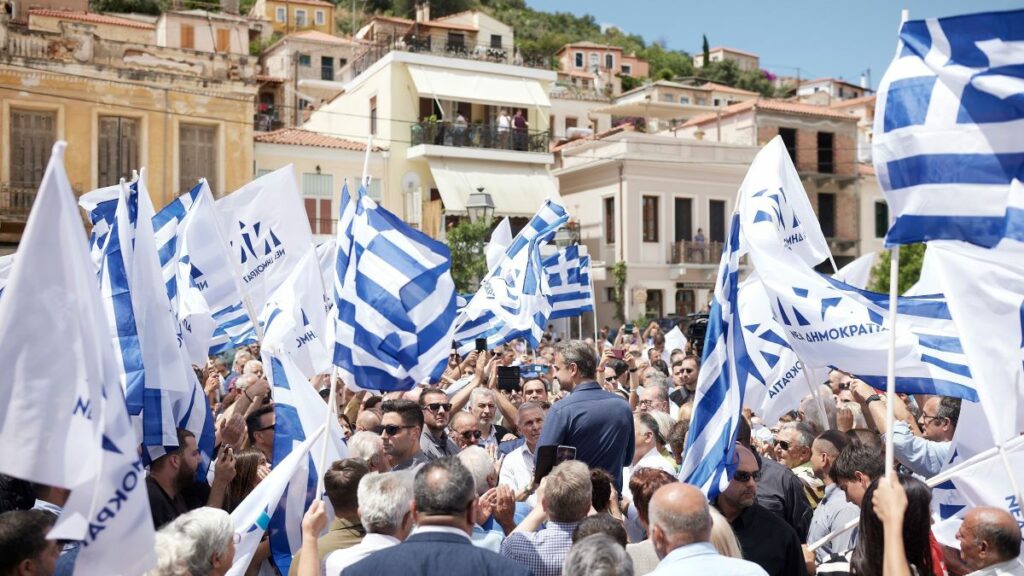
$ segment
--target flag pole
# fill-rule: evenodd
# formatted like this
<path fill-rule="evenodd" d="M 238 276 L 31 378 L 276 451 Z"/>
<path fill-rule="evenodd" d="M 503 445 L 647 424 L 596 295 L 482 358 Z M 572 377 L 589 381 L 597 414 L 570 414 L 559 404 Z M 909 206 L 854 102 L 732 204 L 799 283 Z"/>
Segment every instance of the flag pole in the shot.
<path fill-rule="evenodd" d="M 808 374 L 809 370 L 808 366 L 801 358 L 797 357 L 801 365 L 804 378 L 809 390 L 816 402 L 823 424 L 823 432 L 831 429 L 830 423 L 824 408 L 824 404 L 821 395 L 819 387 L 812 383 Z"/>
<path fill-rule="evenodd" d="M 895 397 L 895 366 L 896 328 L 898 300 L 898 280 L 900 247 L 896 244 L 891 251 L 890 269 L 889 320 L 889 345 L 887 363 L 886 398 L 886 428 L 887 432 L 885 446 L 885 477 L 889 478 L 894 466 L 893 459 L 893 432 Z"/>
<path fill-rule="evenodd" d="M 598 341 L 599 337 L 598 326 L 596 301 L 592 274 L 590 269 L 588 269 L 588 279 L 591 304 L 591 310 L 593 319 L 594 337 L 594 346 L 599 358 L 601 357 L 601 345 Z M 588 266 L 592 262 L 588 259 Z"/>

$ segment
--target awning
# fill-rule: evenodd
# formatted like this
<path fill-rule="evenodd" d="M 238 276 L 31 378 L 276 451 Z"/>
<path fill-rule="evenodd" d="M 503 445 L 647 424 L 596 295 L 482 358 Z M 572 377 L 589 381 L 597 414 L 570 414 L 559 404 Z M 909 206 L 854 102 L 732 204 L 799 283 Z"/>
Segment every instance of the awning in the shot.
<path fill-rule="evenodd" d="M 530 168 L 514 165 L 504 166 L 499 163 L 483 164 L 479 162 L 446 159 L 430 160 L 430 169 L 446 211 L 450 213 L 465 213 L 468 197 L 480 187 L 491 196 L 494 203 L 496 216 L 533 216 L 547 198 L 558 199 L 558 194 L 554 178 L 545 168 Z"/>
<path fill-rule="evenodd" d="M 468 71 L 429 67 L 409 64 L 407 67 L 419 94 L 440 99 L 479 103 L 483 104 L 528 107 L 551 107 L 550 101 L 539 81 L 527 78 L 489 74 L 478 74 Z"/>

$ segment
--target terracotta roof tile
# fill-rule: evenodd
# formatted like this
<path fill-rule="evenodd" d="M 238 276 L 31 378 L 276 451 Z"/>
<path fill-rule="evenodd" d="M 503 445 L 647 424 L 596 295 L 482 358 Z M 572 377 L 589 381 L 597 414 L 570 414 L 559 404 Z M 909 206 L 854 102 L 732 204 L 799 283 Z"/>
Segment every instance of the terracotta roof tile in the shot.
<path fill-rule="evenodd" d="M 719 116 L 723 118 L 752 109 L 761 109 L 771 112 L 778 112 L 809 116 L 814 116 L 840 120 L 857 120 L 854 116 L 823 106 L 769 99 L 757 99 L 738 103 L 722 108 L 720 112 L 705 114 L 692 118 L 680 127 L 698 126 L 716 120 Z"/>
<path fill-rule="evenodd" d="M 757 92 L 750 91 L 712 82 L 706 82 L 699 87 L 709 89 L 725 93 L 744 95 L 758 96 Z"/>
<path fill-rule="evenodd" d="M 865 176 L 873 176 L 877 174 L 873 165 L 874 164 L 858 163 L 858 174 Z"/>
<path fill-rule="evenodd" d="M 551 147 L 550 151 L 553 153 L 569 148 L 581 145 L 587 142 L 596 141 L 620 133 L 635 130 L 635 126 L 631 123 L 624 123 L 605 131 L 585 137 L 571 140 L 557 144 Z"/>
<path fill-rule="evenodd" d="M 255 134 L 255 141 L 260 143 L 302 146 L 347 150 L 361 152 L 365 151 L 366 147 L 365 143 L 339 138 L 297 128 L 286 128 L 270 132 L 260 133 Z M 374 147 L 374 151 L 380 151 L 379 147 Z"/>
<path fill-rule="evenodd" d="M 329 2 L 322 0 L 276 0 L 288 4 L 300 4 L 313 6 L 317 6 L 327 8 L 334 8 L 334 5 Z"/>
<path fill-rule="evenodd" d="M 852 107 L 864 104 L 873 105 L 876 97 L 874 94 L 846 100 L 842 100 L 832 103 L 830 107 L 834 109 Z"/>
<path fill-rule="evenodd" d="M 326 33 L 315 30 L 304 30 L 306 31 L 297 32 L 287 35 L 285 39 L 294 39 L 314 41 L 324 43 L 344 45 L 352 45 L 357 43 L 349 39 L 331 35 Z"/>
<path fill-rule="evenodd" d="M 35 8 L 29 11 L 30 16 L 54 17 L 66 20 L 72 20 L 95 24 L 101 24 L 119 26 L 147 30 L 155 30 L 155 25 L 137 20 L 106 15 L 97 13 L 44 9 Z"/>
<path fill-rule="evenodd" d="M 459 30 L 477 32 L 478 28 L 474 26 L 447 23 L 435 20 L 424 22 L 419 22 L 419 24 L 426 27 L 430 27 Z M 414 26 L 417 22 L 409 19 L 390 16 L 375 15 L 372 19 L 406 25 L 410 27 Z"/>

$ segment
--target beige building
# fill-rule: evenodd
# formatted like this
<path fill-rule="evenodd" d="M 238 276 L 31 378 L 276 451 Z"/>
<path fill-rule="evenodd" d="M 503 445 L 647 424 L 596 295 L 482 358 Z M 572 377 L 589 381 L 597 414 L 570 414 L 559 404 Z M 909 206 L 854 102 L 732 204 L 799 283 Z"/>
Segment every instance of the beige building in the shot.
<path fill-rule="evenodd" d="M 249 13 L 249 17 L 269 22 L 274 33 L 287 34 L 307 30 L 316 30 L 326 34 L 335 34 L 335 9 L 334 4 L 323 0 L 257 0 Z"/>
<path fill-rule="evenodd" d="M 712 62 L 718 62 L 728 60 L 735 61 L 741 70 L 759 70 L 759 56 L 756 54 L 732 48 L 724 47 L 714 47 L 709 50 L 709 60 Z M 695 68 L 702 68 L 704 65 L 704 55 L 702 51 L 697 51 L 693 57 L 693 64 Z"/>
<path fill-rule="evenodd" d="M 64 23 L 77 22 L 92 26 L 94 35 L 103 40 L 144 44 L 155 44 L 156 17 L 148 16 L 139 16 L 125 17 L 79 11 L 39 8 L 33 8 L 27 11 L 28 30 L 56 34 L 60 34 Z"/>
<path fill-rule="evenodd" d="M 205 52 L 228 53 L 242 55 L 249 55 L 250 24 L 248 19 L 237 15 L 196 9 L 164 12 L 159 18 L 156 24 L 156 45 Z"/>
<path fill-rule="evenodd" d="M 621 260 L 627 263 L 624 310 L 626 318 L 633 319 L 643 316 L 653 319 L 675 314 L 683 315 L 701 310 L 708 302 L 708 290 L 712 290 L 737 191 L 757 150 L 755 146 L 680 139 L 667 135 L 642 133 L 619 127 L 601 138 L 578 140 L 559 148 L 560 167 L 553 172 L 559 181 L 560 194 L 569 213 L 577 219 L 580 239 L 595 261 L 603 262 L 608 270 Z M 594 282 L 598 324 L 612 324 L 616 309 L 613 274 L 607 272 L 605 280 Z M 705 238 L 703 243 L 693 241 L 700 233 Z"/>
<path fill-rule="evenodd" d="M 857 98 L 835 102 L 831 105 L 831 109 L 848 114 L 856 118 L 858 130 L 857 141 L 857 161 L 863 163 L 872 163 L 872 139 L 876 98 L 874 94 Z"/>
<path fill-rule="evenodd" d="M 374 143 L 388 148 L 390 154 L 383 180 L 383 205 L 393 212 L 433 236 L 442 236 L 447 220 L 468 215 L 469 196 L 481 188 L 490 196 L 497 216 L 530 217 L 546 198 L 558 196 L 556 186 L 547 169 L 553 160 L 549 150 L 550 86 L 555 80 L 555 71 L 511 64 L 496 55 L 494 60 L 473 50 L 449 51 L 422 50 L 425 44 L 414 42 L 410 33 L 416 26 L 383 44 L 379 18 L 362 30 L 371 46 L 357 58 L 359 74 L 343 86 L 342 94 L 314 112 L 303 128 L 327 135 L 363 141 L 372 135 Z M 511 116 L 519 113 L 528 125 L 519 131 L 500 121 L 501 111 Z M 481 15 L 480 30 L 498 28 Z"/>
<path fill-rule="evenodd" d="M 632 54 L 625 54 L 621 47 L 588 42 L 565 44 L 555 55 L 559 63 L 558 83 L 569 86 L 592 90 L 607 96 L 616 96 L 622 93 L 621 76 L 629 76 L 635 78 L 646 78 L 649 74 L 649 67 L 647 61 Z"/>
<path fill-rule="evenodd" d="M 851 83 L 840 79 L 830 78 L 823 78 L 801 82 L 797 88 L 796 95 L 801 102 L 827 106 L 840 101 L 858 99 L 870 94 L 871 90 L 864 86 Z"/>
<path fill-rule="evenodd" d="M 757 93 L 708 82 L 698 85 L 694 85 L 664 80 L 658 80 L 626 92 L 615 98 L 608 106 L 596 109 L 595 113 L 610 114 L 615 125 L 615 118 L 642 119 L 647 132 L 655 133 L 668 130 L 695 116 L 708 113 L 735 103 L 755 100 L 761 96 Z"/>
<path fill-rule="evenodd" d="M 311 230 L 317 243 L 333 238 L 336 233 L 342 186 L 347 182 L 353 194 L 358 188 L 366 158 L 366 144 L 319 134 L 300 129 L 282 129 L 271 132 L 259 133 L 255 136 L 255 156 L 256 176 L 260 176 L 290 164 L 294 166 L 298 186 L 303 198 Z M 375 146 L 369 157 L 368 173 L 372 179 L 366 193 L 379 202 L 383 199 L 384 186 L 383 177 L 389 153 Z"/>
<path fill-rule="evenodd" d="M 253 177 L 252 122 L 256 92 L 254 59 L 231 53 L 206 53 L 98 37 L 94 23 L 70 18 L 62 21 L 58 32 L 38 30 L 10 22 L 0 14 L 0 47 L 5 57 L 0 66 L 0 84 L 9 89 L 0 91 L 0 244 L 17 244 L 55 140 L 68 140 L 65 162 L 70 181 L 77 194 L 129 178 L 134 168 L 147 167 L 149 192 L 158 209 L 205 176 L 216 195 L 238 188 Z M 119 19 L 101 20 L 104 25 L 118 25 Z"/>

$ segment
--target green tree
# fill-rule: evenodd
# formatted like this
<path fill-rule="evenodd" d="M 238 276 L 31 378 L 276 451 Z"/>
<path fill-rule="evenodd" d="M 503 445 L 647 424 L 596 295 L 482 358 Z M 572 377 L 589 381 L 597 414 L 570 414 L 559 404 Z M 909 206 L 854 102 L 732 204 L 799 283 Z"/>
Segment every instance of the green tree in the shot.
<path fill-rule="evenodd" d="M 491 224 L 487 222 L 472 223 L 468 219 L 464 219 L 447 231 L 447 241 L 451 254 L 451 272 L 457 291 L 463 293 L 475 290 L 478 286 L 479 282 L 487 273 L 485 246 L 490 234 Z"/>
<path fill-rule="evenodd" d="M 900 246 L 898 290 L 901 295 L 919 280 L 925 252 L 925 243 Z M 878 292 L 889 293 L 891 257 L 891 251 L 882 251 L 871 273 L 873 280 L 869 285 L 869 289 Z"/>
<path fill-rule="evenodd" d="M 710 62 L 710 52 L 709 43 L 706 35 L 702 35 L 703 37 L 702 49 L 703 57 L 703 65 L 707 66 Z"/>
<path fill-rule="evenodd" d="M 767 97 L 772 97 L 775 93 L 775 87 L 762 70 L 741 70 L 736 62 L 732 60 L 723 60 L 706 64 L 700 71 L 700 77 L 710 81 L 734 87 L 759 93 Z"/>
<path fill-rule="evenodd" d="M 614 302 L 616 306 L 615 318 L 620 322 L 625 322 L 625 317 L 624 306 L 626 297 L 625 290 L 625 286 L 627 278 L 627 265 L 625 261 L 617 261 L 612 268 L 612 275 L 614 283 Z"/>
<path fill-rule="evenodd" d="M 138 13 L 141 14 L 158 15 L 169 6 L 169 2 L 158 0 L 92 0 L 88 3 L 92 12 Z"/>

